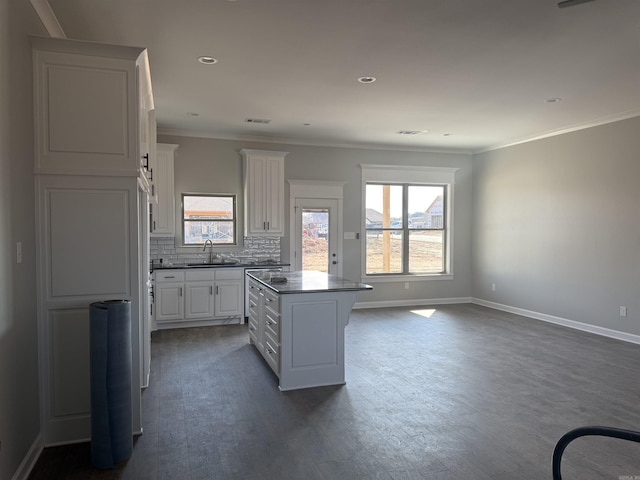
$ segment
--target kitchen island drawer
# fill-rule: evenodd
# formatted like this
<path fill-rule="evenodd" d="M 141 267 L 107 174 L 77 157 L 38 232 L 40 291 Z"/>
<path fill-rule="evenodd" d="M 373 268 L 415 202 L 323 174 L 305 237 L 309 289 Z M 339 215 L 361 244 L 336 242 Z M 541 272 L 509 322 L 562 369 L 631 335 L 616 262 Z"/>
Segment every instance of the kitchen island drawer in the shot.
<path fill-rule="evenodd" d="M 280 375 L 280 348 L 279 344 L 273 341 L 268 334 L 265 335 L 264 352 L 264 357 L 267 362 L 270 366 L 276 375 Z"/>
<path fill-rule="evenodd" d="M 269 307 L 276 312 L 280 312 L 280 299 L 279 295 L 275 293 L 268 289 L 265 289 L 265 305 L 269 306 Z"/>
<path fill-rule="evenodd" d="M 270 308 L 265 308 L 265 331 L 269 333 L 272 337 L 275 342 L 280 343 L 280 315 L 274 312 Z"/>

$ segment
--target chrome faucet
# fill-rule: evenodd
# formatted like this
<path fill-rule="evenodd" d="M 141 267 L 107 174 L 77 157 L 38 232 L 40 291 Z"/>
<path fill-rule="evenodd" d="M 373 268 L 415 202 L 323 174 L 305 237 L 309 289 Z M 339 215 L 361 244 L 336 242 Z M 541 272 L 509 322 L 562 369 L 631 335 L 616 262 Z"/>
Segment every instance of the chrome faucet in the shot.
<path fill-rule="evenodd" d="M 213 263 L 213 243 L 211 239 L 207 239 L 204 243 L 203 249 L 203 253 L 206 249 L 207 245 L 207 243 L 210 247 L 209 262 L 207 263 Z"/>

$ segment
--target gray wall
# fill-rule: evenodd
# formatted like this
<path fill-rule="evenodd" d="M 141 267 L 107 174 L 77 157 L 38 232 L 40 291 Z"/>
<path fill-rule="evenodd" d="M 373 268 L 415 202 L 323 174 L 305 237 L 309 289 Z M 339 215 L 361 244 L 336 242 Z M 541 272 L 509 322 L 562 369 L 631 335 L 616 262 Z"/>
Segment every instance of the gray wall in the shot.
<path fill-rule="evenodd" d="M 0 453 L 0 479 L 10 479 L 38 436 L 39 430 L 35 257 L 33 154 L 33 104 L 31 50 L 28 34 L 44 35 L 45 32 L 28 1 L 20 0 L 0 0 L 0 112 L 0 439 L 2 446 Z M 22 242 L 23 262 L 16 265 L 16 244 Z"/>
<path fill-rule="evenodd" d="M 633 334 L 640 335 L 640 204 L 640 117 L 626 120 L 481 154 L 474 156 L 473 207 L 473 293 L 476 298 Z M 619 316 L 619 306 L 628 306 L 628 317 Z M 490 288 L 495 282 L 496 290 Z"/>
<path fill-rule="evenodd" d="M 177 203 L 181 192 L 206 192 L 237 193 L 239 201 L 239 210 L 242 211 L 242 164 L 239 152 L 242 148 L 273 150 L 290 152 L 285 159 L 285 179 L 302 180 L 346 181 L 344 192 L 344 231 L 359 232 L 361 227 L 361 163 L 457 167 L 461 169 L 456 173 L 454 235 L 454 279 L 445 281 L 411 282 L 410 287 L 407 291 L 402 282 L 375 283 L 373 292 L 361 294 L 358 301 L 393 301 L 467 297 L 471 297 L 471 155 L 443 153 L 424 153 L 292 145 L 209 139 L 159 135 L 158 142 L 179 144 L 175 159 L 175 187 Z M 361 277 L 361 240 L 345 240 L 344 245 L 343 276 L 355 280 Z M 281 243 L 283 260 L 288 260 L 289 252 L 288 231 Z M 285 209 L 288 215 L 288 197 Z"/>

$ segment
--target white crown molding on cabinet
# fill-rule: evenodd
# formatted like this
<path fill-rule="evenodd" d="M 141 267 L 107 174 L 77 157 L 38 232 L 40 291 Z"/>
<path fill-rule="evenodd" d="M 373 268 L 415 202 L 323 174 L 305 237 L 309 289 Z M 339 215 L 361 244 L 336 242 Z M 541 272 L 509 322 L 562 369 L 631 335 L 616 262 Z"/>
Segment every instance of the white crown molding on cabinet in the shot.
<path fill-rule="evenodd" d="M 58 38 L 67 38 L 56 16 L 47 0 L 30 0 L 30 2 L 45 28 L 51 37 Z"/>

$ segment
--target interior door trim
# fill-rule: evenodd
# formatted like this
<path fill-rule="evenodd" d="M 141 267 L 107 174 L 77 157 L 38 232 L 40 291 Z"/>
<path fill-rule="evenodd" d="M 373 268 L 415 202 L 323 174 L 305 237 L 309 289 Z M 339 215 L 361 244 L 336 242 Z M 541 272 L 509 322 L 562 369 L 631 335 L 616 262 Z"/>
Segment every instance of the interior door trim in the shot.
<path fill-rule="evenodd" d="M 289 233 L 289 255 L 290 263 L 295 264 L 296 229 L 295 226 L 296 217 L 295 206 L 298 198 L 313 199 L 330 199 L 337 200 L 338 205 L 337 212 L 337 234 L 338 240 L 337 244 L 338 266 L 338 276 L 342 276 L 343 272 L 342 264 L 343 254 L 343 193 L 344 185 L 348 182 L 334 181 L 323 181 L 297 180 L 287 179 L 290 187 L 289 197 L 290 201 L 290 209 L 289 220 L 290 224 Z"/>

